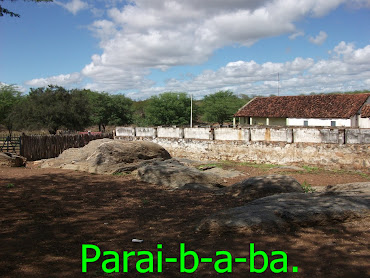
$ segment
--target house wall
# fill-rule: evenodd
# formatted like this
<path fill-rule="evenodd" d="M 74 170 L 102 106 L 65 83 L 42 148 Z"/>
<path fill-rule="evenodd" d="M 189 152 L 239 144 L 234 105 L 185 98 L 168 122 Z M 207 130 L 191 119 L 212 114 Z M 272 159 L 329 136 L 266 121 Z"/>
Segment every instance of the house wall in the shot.
<path fill-rule="evenodd" d="M 317 127 L 322 127 L 326 126 L 330 127 L 331 125 L 331 121 L 335 121 L 336 123 L 336 127 L 351 127 L 352 125 L 351 119 L 326 119 L 306 118 L 288 118 L 287 121 L 287 125 L 290 126 L 304 126 L 304 121 L 308 121 L 308 126 Z"/>
<path fill-rule="evenodd" d="M 256 117 L 251 117 L 251 125 L 264 125 L 268 124 L 266 122 L 266 118 Z"/>
<path fill-rule="evenodd" d="M 286 126 L 287 124 L 287 119 L 285 118 L 269 118 L 269 125 L 282 126 Z"/>
<path fill-rule="evenodd" d="M 361 118 L 360 116 L 359 121 L 359 127 L 362 128 L 370 128 L 370 118 Z"/>

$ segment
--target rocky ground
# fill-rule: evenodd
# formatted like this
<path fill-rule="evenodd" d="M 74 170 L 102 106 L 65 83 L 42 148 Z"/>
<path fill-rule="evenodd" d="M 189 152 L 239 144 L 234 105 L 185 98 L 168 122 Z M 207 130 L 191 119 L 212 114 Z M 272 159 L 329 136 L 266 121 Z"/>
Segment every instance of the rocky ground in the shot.
<path fill-rule="evenodd" d="M 271 252 L 277 250 L 284 251 L 288 256 L 288 273 L 277 275 L 284 277 L 366 277 L 370 275 L 369 250 L 369 235 L 370 223 L 368 217 L 350 218 L 345 222 L 315 223 L 308 227 L 295 224 L 294 228 L 262 231 L 257 229 L 242 230 L 224 229 L 215 230 L 199 228 L 205 220 L 219 213 L 250 205 L 250 201 L 240 197 L 240 187 L 233 191 L 231 185 L 252 177 L 270 175 L 289 175 L 304 186 L 304 191 L 317 191 L 312 195 L 304 195 L 307 203 L 316 202 L 315 195 L 322 191 L 337 196 L 335 192 L 346 190 L 347 199 L 358 195 L 363 188 L 359 184 L 351 186 L 352 192 L 345 186 L 323 187 L 329 185 L 370 181 L 368 172 L 331 171 L 310 166 L 281 167 L 274 165 L 261 165 L 227 162 L 217 163 L 211 162 L 203 163 L 187 161 L 189 165 L 218 176 L 217 182 L 227 188 L 212 190 L 175 190 L 165 185 L 156 185 L 137 180 L 135 173 L 129 174 L 125 172 L 104 175 L 73 170 L 45 168 L 30 164 L 24 168 L 0 168 L 0 219 L 1 223 L 0 240 L 0 277 L 108 277 L 101 269 L 102 260 L 88 265 L 88 273 L 81 273 L 81 244 L 96 244 L 103 251 L 111 250 L 115 252 L 148 250 L 157 258 L 157 244 L 163 244 L 163 257 L 179 257 L 179 243 L 186 243 L 186 249 L 196 251 L 199 256 L 217 259 L 216 252 L 222 250 L 230 252 L 233 257 L 249 258 L 250 243 L 255 243 L 256 250 L 262 250 L 271 257 Z M 179 272 L 179 263 L 164 263 L 162 274 L 154 273 L 148 277 L 190 277 Z M 248 263 L 233 263 L 232 273 L 226 277 L 253 277 Z M 212 277 L 225 276 L 217 273 L 211 263 L 201 263 L 193 277 Z M 110 274 L 111 277 L 144 277 L 134 269 L 137 258 L 132 258 L 129 274 L 123 274 L 121 264 L 119 274 Z M 273 206 L 277 195 L 257 199 L 251 202 L 266 202 Z M 275 274 L 268 270 L 259 277 L 270 277 Z M 285 218 L 300 219 L 300 215 L 285 215 Z M 256 261 L 257 267 L 262 267 L 262 260 L 260 256 Z M 143 239 L 143 243 L 132 243 L 133 238 Z M 298 273 L 292 273 L 293 266 L 298 266 Z"/>

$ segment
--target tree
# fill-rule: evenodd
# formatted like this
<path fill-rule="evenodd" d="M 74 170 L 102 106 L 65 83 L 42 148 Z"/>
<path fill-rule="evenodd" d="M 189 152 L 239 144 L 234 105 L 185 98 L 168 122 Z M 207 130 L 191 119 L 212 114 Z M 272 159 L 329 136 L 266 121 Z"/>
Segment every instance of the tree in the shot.
<path fill-rule="evenodd" d="M 35 129 L 46 128 L 51 134 L 55 134 L 58 129 L 63 128 L 74 130 L 81 130 L 90 124 L 88 104 L 88 100 L 87 95 L 83 93 L 83 91 L 76 90 L 68 91 L 62 87 L 56 86 L 49 86 L 46 88 L 31 89 L 29 95 L 18 105 L 18 115 L 17 113 L 18 122 L 23 124 L 19 127 Z"/>
<path fill-rule="evenodd" d="M 220 91 L 210 95 L 205 96 L 202 103 L 203 120 L 207 121 L 206 122 L 223 124 L 225 122 L 232 121 L 233 116 L 238 110 L 240 108 L 245 104 L 245 100 L 239 99 L 233 92 L 226 90 L 228 91 Z"/>
<path fill-rule="evenodd" d="M 17 104 L 21 99 L 21 92 L 18 91 L 14 85 L 0 85 L 0 124 L 2 124 L 8 129 L 10 136 L 11 134 L 13 129 L 14 123 L 14 118 L 13 111 L 15 108 Z"/>
<path fill-rule="evenodd" d="M 9 10 L 5 8 L 3 8 L 0 4 L 0 16 L 8 15 L 12 17 L 20 17 L 20 15 Z M 40 2 L 51 2 L 54 0 L 29 0 L 27 1 Z M 16 0 L 11 0 L 12 2 Z M 3 0 L 0 0 L 1 1 L 3 2 Z"/>
<path fill-rule="evenodd" d="M 132 100 L 122 95 L 111 95 L 104 93 L 93 92 L 89 90 L 84 90 L 87 94 L 89 99 L 90 119 L 92 124 L 99 126 L 99 130 L 104 132 L 106 127 L 108 124 L 117 125 L 123 125 L 127 124 L 132 123 Z"/>
<path fill-rule="evenodd" d="M 186 93 L 166 92 L 157 96 L 153 96 L 149 99 L 147 107 L 145 109 L 145 115 L 146 115 L 148 124 L 157 126 L 162 125 L 188 125 L 190 121 L 191 99 Z M 195 108 L 194 114 L 196 114 L 196 110 Z"/>

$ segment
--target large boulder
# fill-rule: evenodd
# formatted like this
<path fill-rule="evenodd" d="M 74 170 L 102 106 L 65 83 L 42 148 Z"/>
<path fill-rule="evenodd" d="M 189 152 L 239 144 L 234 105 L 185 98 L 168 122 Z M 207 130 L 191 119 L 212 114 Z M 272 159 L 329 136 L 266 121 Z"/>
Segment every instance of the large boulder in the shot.
<path fill-rule="evenodd" d="M 231 194 L 232 196 L 241 198 L 247 201 L 253 200 L 264 197 L 277 194 L 284 193 L 292 193 L 294 192 L 303 193 L 304 191 L 302 187 L 298 181 L 292 177 L 288 176 L 280 175 L 268 175 L 266 176 L 262 176 L 252 177 L 232 185 L 225 189 L 225 193 Z"/>
<path fill-rule="evenodd" d="M 100 139 L 89 142 L 90 143 L 81 148 L 73 148 L 65 150 L 63 153 L 56 158 L 44 160 L 37 163 L 43 168 L 59 168 L 86 171 L 87 172 L 102 174 L 110 174 L 120 172 L 130 172 L 138 168 L 144 163 L 149 161 L 170 159 L 172 157 L 164 148 L 157 144 L 145 141 L 133 141 L 129 142 L 121 140 L 104 139 Z"/>
<path fill-rule="evenodd" d="M 370 204 L 369 200 L 365 198 L 336 194 L 308 193 L 287 193 L 270 196 L 255 200 L 243 206 L 230 209 L 214 214 L 202 220 L 198 228 L 199 231 L 213 232 L 214 231 L 245 231 L 272 232 L 287 231 L 301 227 L 329 225 L 333 223 L 342 222 L 358 218 L 370 216 Z"/>
<path fill-rule="evenodd" d="M 163 161 L 157 161 L 144 166 L 138 169 L 138 175 L 141 180 L 150 183 L 154 184 L 167 186 L 176 189 L 216 189 L 221 187 L 217 177 L 211 174 L 208 174 L 197 169 L 192 167 L 187 166 L 178 161 L 174 159 Z"/>
<path fill-rule="evenodd" d="M 19 156 L 19 155 L 7 152 L 3 153 L 0 153 L 0 166 L 17 167 L 27 166 L 26 165 L 26 158 L 22 156 Z"/>

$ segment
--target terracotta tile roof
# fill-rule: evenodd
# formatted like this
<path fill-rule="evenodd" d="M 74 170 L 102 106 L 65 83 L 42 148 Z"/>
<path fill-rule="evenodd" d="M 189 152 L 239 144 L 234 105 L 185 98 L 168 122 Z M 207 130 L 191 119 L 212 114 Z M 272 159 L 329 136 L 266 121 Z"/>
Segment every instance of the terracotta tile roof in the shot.
<path fill-rule="evenodd" d="M 370 104 L 365 104 L 362 109 L 361 112 L 361 116 L 362 118 L 366 118 L 369 117 L 370 119 Z"/>
<path fill-rule="evenodd" d="M 261 117 L 294 118 L 349 118 L 355 115 L 362 107 L 370 95 L 370 93 L 366 93 L 364 94 L 356 94 L 316 95 L 294 96 L 264 97 L 257 97 L 252 100 L 241 108 L 234 116 L 237 117 Z"/>

